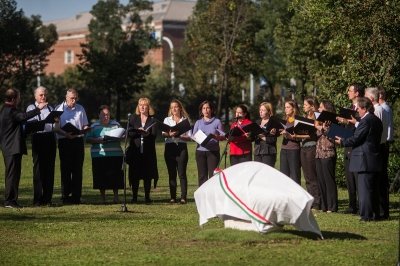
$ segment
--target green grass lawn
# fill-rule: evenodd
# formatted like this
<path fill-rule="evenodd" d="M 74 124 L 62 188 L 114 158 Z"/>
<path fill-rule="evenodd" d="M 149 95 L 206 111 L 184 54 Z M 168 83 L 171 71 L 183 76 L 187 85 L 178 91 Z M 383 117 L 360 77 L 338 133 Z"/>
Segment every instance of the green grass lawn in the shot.
<path fill-rule="evenodd" d="M 32 207 L 32 173 L 31 153 L 23 158 L 23 168 L 20 186 L 20 203 L 26 207 L 20 210 L 0 208 L 0 265 L 91 265 L 95 264 L 122 265 L 255 265 L 395 265 L 398 259 L 399 213 L 399 195 L 391 195 L 391 217 L 390 221 L 359 223 L 359 216 L 340 214 L 347 206 L 347 192 L 339 188 L 339 213 L 317 213 L 316 217 L 325 239 L 320 241 L 312 234 L 298 231 L 289 226 L 285 226 L 283 231 L 264 234 L 225 229 L 219 219 L 212 220 L 202 228 L 199 227 L 198 216 L 192 193 L 197 189 L 197 172 L 194 156 L 194 145 L 190 144 L 188 173 L 189 185 L 189 201 L 187 205 L 169 204 L 169 193 L 167 173 L 163 157 L 163 143 L 157 144 L 160 179 L 158 188 L 152 191 L 153 205 L 128 204 L 128 212 L 120 212 L 121 206 L 117 204 L 101 205 L 98 191 L 92 189 L 91 162 L 89 150 L 87 148 L 84 167 L 83 198 L 84 204 L 75 206 L 62 206 L 60 196 L 60 174 L 57 157 L 54 199 L 57 207 Z M 4 175 L 0 180 L 0 196 L 4 198 Z M 108 201 L 112 203 L 112 192 L 108 191 Z M 0 162 L 0 173 L 4 173 L 4 165 Z M 143 196 L 142 183 L 139 197 Z M 128 199 L 132 198 L 129 190 Z M 122 200 L 122 190 L 119 196 Z"/>

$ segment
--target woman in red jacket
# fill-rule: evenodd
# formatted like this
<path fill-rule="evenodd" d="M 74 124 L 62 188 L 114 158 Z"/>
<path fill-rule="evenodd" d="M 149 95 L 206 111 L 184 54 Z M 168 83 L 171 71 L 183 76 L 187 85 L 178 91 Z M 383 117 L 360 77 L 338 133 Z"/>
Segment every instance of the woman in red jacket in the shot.
<path fill-rule="evenodd" d="M 252 145 L 250 135 L 249 133 L 245 133 L 241 128 L 246 125 L 251 124 L 252 122 L 249 117 L 249 113 L 247 107 L 243 104 L 239 104 L 235 109 L 235 121 L 231 125 L 231 130 L 232 134 L 229 138 L 230 144 L 230 164 L 233 165 L 243 162 L 250 161 L 252 160 Z"/>

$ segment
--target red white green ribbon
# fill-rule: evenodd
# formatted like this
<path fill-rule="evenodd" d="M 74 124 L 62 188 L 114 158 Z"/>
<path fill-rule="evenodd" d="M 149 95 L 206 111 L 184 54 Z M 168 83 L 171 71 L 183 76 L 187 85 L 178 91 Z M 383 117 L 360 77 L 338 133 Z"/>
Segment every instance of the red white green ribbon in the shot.
<path fill-rule="evenodd" d="M 216 169 L 214 172 L 218 173 L 219 177 L 219 182 L 223 191 L 228 197 L 231 201 L 241 209 L 248 215 L 250 219 L 262 224 L 273 224 L 269 221 L 263 216 L 252 209 L 239 198 L 232 190 L 229 186 L 227 179 L 224 173 L 221 169 Z"/>

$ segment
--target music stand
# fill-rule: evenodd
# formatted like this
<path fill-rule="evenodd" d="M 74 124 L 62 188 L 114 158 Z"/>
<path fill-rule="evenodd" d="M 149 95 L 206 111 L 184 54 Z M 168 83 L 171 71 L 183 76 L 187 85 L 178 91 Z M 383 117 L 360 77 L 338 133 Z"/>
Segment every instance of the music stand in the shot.
<path fill-rule="evenodd" d="M 128 135 L 129 124 L 130 116 L 132 115 L 128 114 L 128 119 L 125 134 L 124 146 L 123 153 L 123 160 L 122 167 L 124 178 L 124 197 L 123 202 L 121 206 L 121 212 L 128 212 L 128 209 L 126 203 L 126 167 L 127 169 L 126 164 L 127 164 L 126 159 L 126 154 Z"/>

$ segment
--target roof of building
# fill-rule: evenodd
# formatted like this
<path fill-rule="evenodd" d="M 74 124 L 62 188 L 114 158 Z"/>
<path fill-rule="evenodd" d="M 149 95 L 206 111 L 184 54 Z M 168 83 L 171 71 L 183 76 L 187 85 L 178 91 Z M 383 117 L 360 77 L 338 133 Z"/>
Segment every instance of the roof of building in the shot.
<path fill-rule="evenodd" d="M 196 3 L 196 0 L 165 0 L 163 1 L 155 2 L 153 5 L 153 11 L 144 13 L 143 16 L 151 15 L 153 18 L 153 22 L 164 21 L 175 21 L 182 22 L 187 21 L 192 14 L 194 7 Z M 89 12 L 83 12 L 78 14 L 74 17 L 66 19 L 47 21 L 43 24 L 54 24 L 57 28 L 57 33 L 64 33 L 82 31 L 87 31 L 88 26 L 90 21 L 93 17 Z"/>

